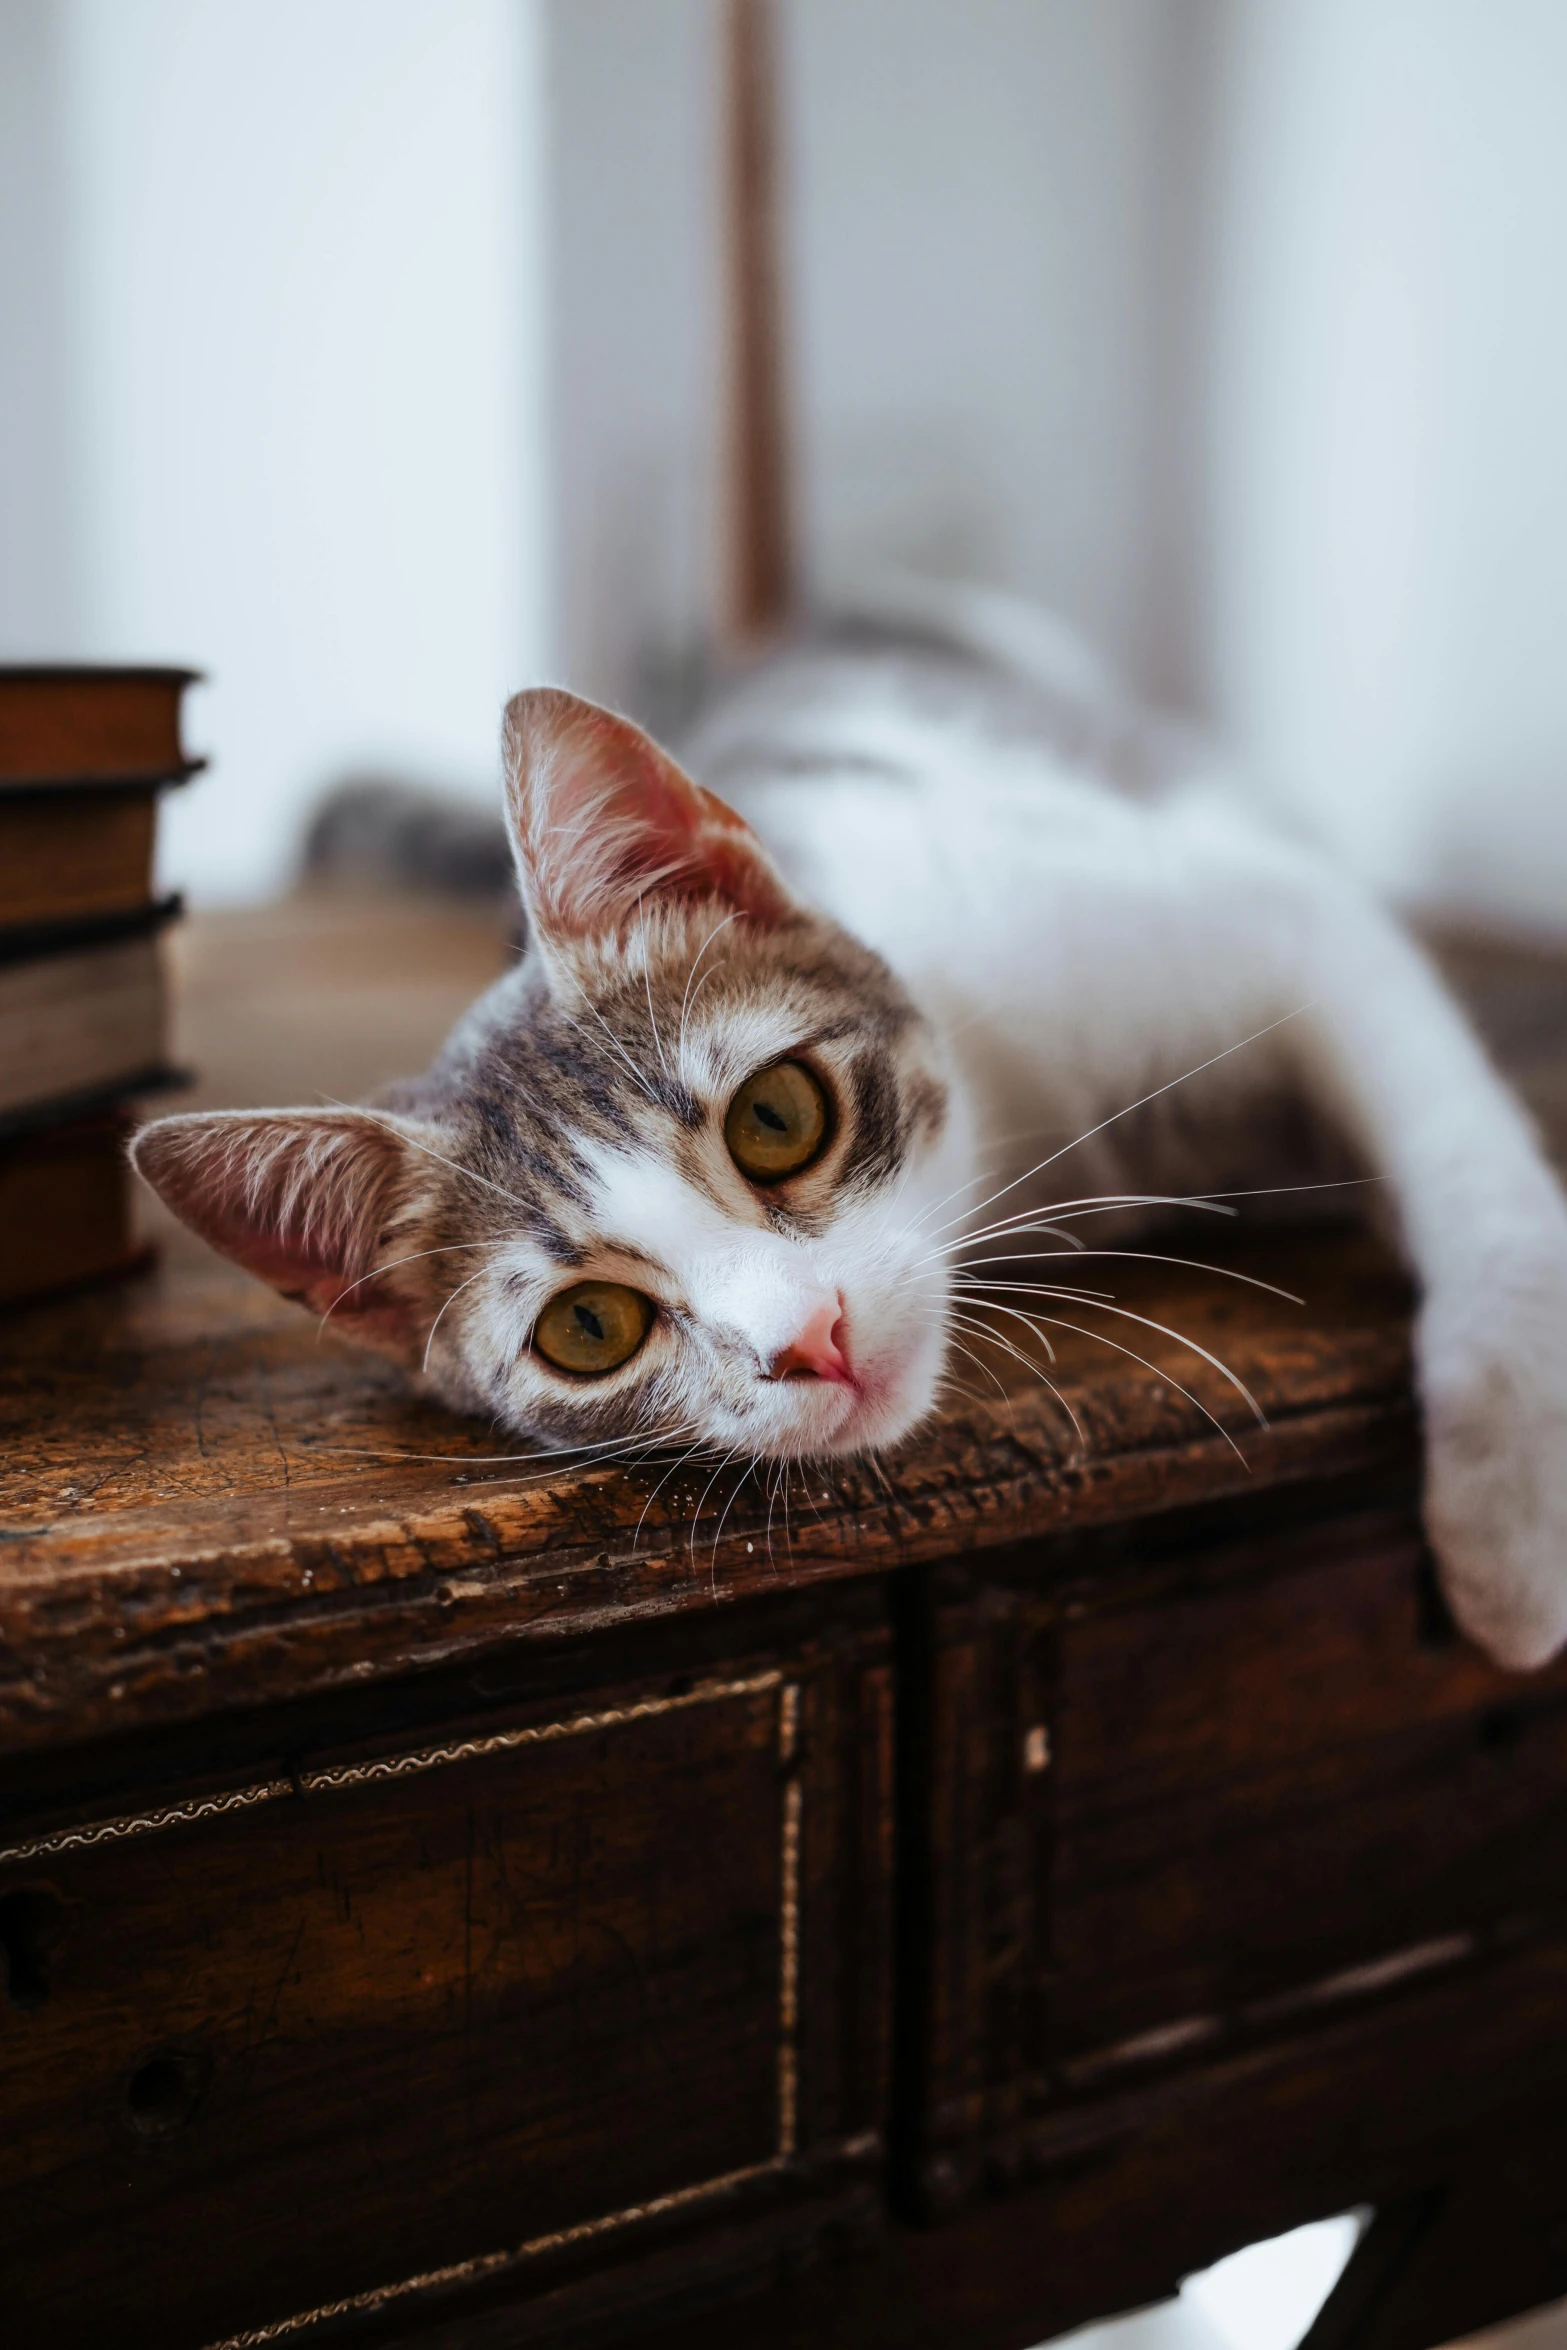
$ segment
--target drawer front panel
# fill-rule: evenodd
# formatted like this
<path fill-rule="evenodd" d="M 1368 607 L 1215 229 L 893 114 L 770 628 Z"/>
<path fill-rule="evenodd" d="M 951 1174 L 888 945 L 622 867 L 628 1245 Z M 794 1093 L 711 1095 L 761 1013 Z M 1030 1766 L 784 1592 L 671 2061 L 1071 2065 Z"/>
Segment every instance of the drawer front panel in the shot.
<path fill-rule="evenodd" d="M 1525 1684 L 1498 1673 L 1466 1643 L 1421 1637 L 1421 1549 L 1415 1529 L 1348 1529 L 1338 1549 L 1290 1558 L 1287 1541 L 1271 1573 L 1071 1620 L 1060 1631 L 1053 1747 L 1052 2017 L 1056 2052 L 1064 2061 L 1178 2024 L 1197 2031 L 1286 2012 L 1293 2000 L 1370 1966 L 1441 1964 L 1469 1936 L 1502 1922 L 1531 1925 L 1567 1903 L 1567 1855 L 1550 1825 L 1567 1799 L 1567 1682 L 1559 1671 Z"/>
<path fill-rule="evenodd" d="M 921 1622 L 923 1881 L 916 1885 L 929 1951 L 920 1997 L 916 2196 L 935 2217 L 1028 2167 L 1034 2122 L 1167 2067 L 1209 2063 L 1235 2047 L 1317 2028 L 1329 2014 L 1441 1976 L 1567 1920 L 1567 1848 L 1556 1829 L 1567 1801 L 1567 1664 L 1524 1679 L 1498 1672 L 1444 1620 L 1414 1517 L 1392 1508 L 1258 1530 L 1161 1547 L 1160 1535 L 936 1571 Z"/>
<path fill-rule="evenodd" d="M 306 1793 L 264 1789 L 196 1822 L 153 1825 L 0 1863 L 10 1996 L 0 2013 L 0 2253 L 11 2341 L 198 2347 L 309 2309 L 529 2246 L 778 2162 L 792 2147 L 802 1782 L 792 1763 L 800 1690 L 775 1671 L 649 1701 L 633 1699 L 460 1745 L 306 1778 Z"/>

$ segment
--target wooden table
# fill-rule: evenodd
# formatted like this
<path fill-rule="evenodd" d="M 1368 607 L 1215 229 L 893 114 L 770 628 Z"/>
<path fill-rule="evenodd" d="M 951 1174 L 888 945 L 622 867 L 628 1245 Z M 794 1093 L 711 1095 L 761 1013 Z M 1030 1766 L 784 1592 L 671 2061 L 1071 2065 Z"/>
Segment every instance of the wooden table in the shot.
<path fill-rule="evenodd" d="M 1083 1432 L 1004 1354 L 895 1462 L 798 1477 L 783 1513 L 754 1482 L 687 1468 L 552 1474 L 448 1415 L 177 1235 L 156 1277 L 9 1322 L 0 1343 L 0 1952 L 0 2271 L 10 2346 L 651 2343 L 1013 2346 L 1170 2291 L 1182 2274 L 1255 2237 L 1362 2202 L 1379 2215 L 1311 2343 L 1415 2350 L 1567 2290 L 1567 1669 L 1510 1681 L 1455 1638 L 1421 1549 L 1403 1288 L 1365 1240 L 1323 1231 L 1241 1237 L 1229 1261 L 1300 1291 L 1300 1309 L 1209 1275 L 1143 1266 L 1117 1290 L 1226 1357 L 1269 1415 L 1248 1432 L 1213 1374 L 1161 1346 L 1145 1366 L 1071 1340 L 1055 1376 Z M 201 927 L 187 942 L 187 1016 L 216 1100 L 343 1092 L 415 1060 L 501 950 L 494 927 L 420 911 L 305 906 Z M 1476 952 L 1463 966 L 1543 1099 L 1559 1066 L 1560 977 Z M 1233 1429 L 1239 1453 L 1173 1381 Z"/>

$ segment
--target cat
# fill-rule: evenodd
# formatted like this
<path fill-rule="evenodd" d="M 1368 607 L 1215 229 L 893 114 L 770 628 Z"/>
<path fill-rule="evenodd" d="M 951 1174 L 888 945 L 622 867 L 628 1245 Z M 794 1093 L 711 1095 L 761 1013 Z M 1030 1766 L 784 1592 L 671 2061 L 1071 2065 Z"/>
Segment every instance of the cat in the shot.
<path fill-rule="evenodd" d="M 638 1438 L 778 1461 L 891 1447 L 931 1411 L 955 1335 L 955 1253 L 1116 1245 L 1178 1200 L 1346 1181 L 1398 1244 L 1420 1287 L 1414 1350 L 1427 1439 L 1424 1514 L 1451 1607 L 1467 1631 L 1507 1667 L 1538 1666 L 1567 1639 L 1567 1206 L 1528 1123 L 1417 948 L 1378 907 L 1309 848 L 1263 829 L 1200 746 L 1136 710 L 1044 613 L 987 591 L 900 584 L 837 629 L 768 658 L 719 694 L 677 761 L 630 721 L 552 687 L 517 694 L 504 717 L 507 824 L 528 931 L 524 956 L 463 1018 L 428 1072 L 366 1106 L 168 1116 L 135 1137 L 135 1166 L 208 1242 L 348 1334 L 409 1364 L 446 1402 L 589 1461 Z"/>

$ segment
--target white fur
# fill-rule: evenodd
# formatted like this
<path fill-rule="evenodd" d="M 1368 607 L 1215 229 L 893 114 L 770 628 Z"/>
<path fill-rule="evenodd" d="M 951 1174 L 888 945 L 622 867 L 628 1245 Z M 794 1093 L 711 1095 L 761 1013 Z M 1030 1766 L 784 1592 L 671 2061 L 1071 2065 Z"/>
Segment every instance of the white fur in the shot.
<path fill-rule="evenodd" d="M 754 1196 L 718 1146 L 711 1157 L 719 1199 L 686 1180 L 657 1152 L 588 1146 L 585 1154 L 593 1191 L 590 1223 L 613 1238 L 598 1245 L 590 1268 L 595 1277 L 628 1282 L 652 1296 L 661 1313 L 643 1348 L 621 1376 L 629 1382 L 661 1378 L 673 1429 L 767 1460 L 871 1449 L 895 1439 L 930 1410 L 945 1350 L 946 1269 L 929 1262 L 923 1218 L 961 1182 L 969 1157 L 961 1125 L 950 1126 L 939 1147 L 923 1154 L 903 1185 L 843 1205 L 819 1240 L 771 1230 L 758 1214 Z M 559 1267 L 520 1239 L 490 1266 L 468 1333 L 480 1324 L 502 1393 L 494 1398 L 513 1422 L 526 1425 L 548 1401 L 555 1373 L 524 1343 L 537 1315 L 561 1281 Z M 841 1305 L 854 1385 L 775 1379 L 770 1365 L 823 1305 Z M 596 1386 L 612 1395 L 615 1373 Z"/>
<path fill-rule="evenodd" d="M 950 1043 L 950 1058 L 966 1072 L 975 1141 L 972 1199 L 1011 1183 L 992 1216 L 1098 1191 L 1205 1188 L 1218 1180 L 1193 1134 L 1237 1135 L 1255 1098 L 1285 1089 L 1301 1096 L 1385 1178 L 1389 1221 L 1421 1285 L 1415 1352 L 1428 1436 L 1426 1518 L 1451 1600 L 1466 1628 L 1508 1666 L 1538 1665 L 1567 1639 L 1567 1207 L 1528 1124 L 1420 954 L 1381 911 L 1307 850 L 1272 836 L 1177 746 L 1165 794 L 1148 803 L 1117 797 L 1037 748 L 911 708 L 873 680 L 858 696 L 758 714 L 741 704 L 695 752 L 695 771 L 749 722 L 818 762 L 818 774 L 757 781 L 736 796 L 801 894 L 884 954 Z M 1063 654 L 1060 633 L 1022 607 L 973 596 L 934 607 L 949 629 L 1057 690 L 1108 695 L 1099 673 Z M 1162 1162 L 1148 1160 L 1149 1128 L 1112 1124 L 1077 1148 L 1062 1147 L 1205 1061 L 1215 1065 L 1177 1089 Z"/>

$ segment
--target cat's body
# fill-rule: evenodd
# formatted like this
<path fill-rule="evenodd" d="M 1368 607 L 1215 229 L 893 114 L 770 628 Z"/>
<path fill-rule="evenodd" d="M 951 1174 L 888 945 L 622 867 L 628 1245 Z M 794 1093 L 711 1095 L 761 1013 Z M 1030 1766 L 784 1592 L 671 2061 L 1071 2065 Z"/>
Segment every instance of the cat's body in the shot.
<path fill-rule="evenodd" d="M 1041 614 L 979 591 L 904 591 L 909 622 L 839 626 L 819 644 L 775 658 L 726 691 L 680 748 L 689 771 L 752 821 L 798 894 L 883 955 L 949 1045 L 952 1082 L 967 1104 L 986 1193 L 1015 1183 L 995 1212 L 1011 1216 L 1090 1193 L 1188 1193 L 1357 1177 L 1353 1148 L 1301 1089 L 1291 1039 L 1252 1036 L 1306 1003 L 1289 985 L 1265 998 L 1256 956 L 1237 935 L 1256 892 L 1299 900 L 1304 857 L 1253 823 L 1201 746 L 1132 707 Z M 1156 1208 L 1096 1216 L 1095 1239 L 1145 1224 Z M 1251 937 L 1271 926 L 1259 894 Z M 1317 1201 L 1296 1189 L 1294 1213 Z"/>
<path fill-rule="evenodd" d="M 533 939 L 525 961 L 473 1009 L 431 1071 L 372 1113 L 162 1121 L 141 1139 L 138 1163 L 197 1228 L 279 1286 L 427 1371 L 448 1399 L 555 1442 L 614 1444 L 634 1434 L 784 1458 L 896 1441 L 932 1404 L 949 1333 L 951 1260 L 1061 1253 L 1037 1277 L 1071 1278 L 1070 1240 L 1112 1247 L 1179 1198 L 1343 1182 L 1404 1248 L 1421 1285 L 1417 1359 L 1428 1433 L 1427 1521 L 1459 1616 L 1505 1661 L 1536 1663 L 1567 1638 L 1567 1208 L 1526 1123 L 1420 956 L 1381 913 L 1310 853 L 1259 828 L 1188 744 L 1137 717 L 1044 618 L 993 597 L 905 592 L 871 626 L 786 654 L 732 687 L 690 739 L 689 769 L 749 819 L 772 856 L 628 726 L 559 695 L 519 696 L 509 717 L 512 829 Z M 784 1176 L 754 1154 L 803 1120 Z M 565 1309 L 578 1315 L 564 1356 L 550 1334 Z M 627 1353 L 612 1360 L 611 1313 L 624 1312 Z"/>

